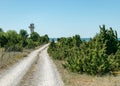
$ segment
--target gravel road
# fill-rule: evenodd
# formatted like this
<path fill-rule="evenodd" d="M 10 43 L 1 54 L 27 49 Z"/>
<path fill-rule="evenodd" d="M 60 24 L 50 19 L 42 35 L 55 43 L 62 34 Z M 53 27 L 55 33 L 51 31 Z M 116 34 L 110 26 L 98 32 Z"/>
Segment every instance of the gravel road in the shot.
<path fill-rule="evenodd" d="M 22 60 L 21 60 L 17 63 L 11 67 L 7 70 L 2 72 L 0 72 L 0 86 L 17 86 L 19 82 L 20 82 L 23 77 L 27 72 L 35 61 L 36 61 L 38 53 L 43 50 L 49 45 L 47 44 L 38 49 L 32 52 L 26 57 Z"/>
<path fill-rule="evenodd" d="M 59 74 L 55 65 L 49 56 L 47 52 L 47 48 L 44 49 L 44 50 L 40 52 L 37 60 L 33 65 L 28 72 L 24 77 L 20 84 L 18 85 L 21 86 L 62 86 L 64 85 L 62 80 L 61 79 L 60 75 Z"/>

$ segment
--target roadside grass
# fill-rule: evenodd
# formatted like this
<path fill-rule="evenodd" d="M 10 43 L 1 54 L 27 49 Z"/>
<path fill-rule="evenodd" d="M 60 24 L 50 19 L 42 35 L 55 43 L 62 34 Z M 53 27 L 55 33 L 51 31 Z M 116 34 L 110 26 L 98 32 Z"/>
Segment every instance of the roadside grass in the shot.
<path fill-rule="evenodd" d="M 92 76 L 84 74 L 79 74 L 71 72 L 67 70 L 62 66 L 65 62 L 66 61 L 54 60 L 53 58 L 53 60 L 56 65 L 59 72 L 62 77 L 62 79 L 64 83 L 65 86 L 120 86 L 120 75 L 119 74 L 115 76 L 111 75 L 101 76 Z"/>
<path fill-rule="evenodd" d="M 21 52 L 12 52 L 14 51 L 10 52 L 6 52 L 5 53 L 4 48 L 0 48 L 0 70 L 5 69 L 16 63 L 20 60 L 27 56 L 32 50 L 33 52 L 33 49 L 23 49 L 23 51 Z"/>

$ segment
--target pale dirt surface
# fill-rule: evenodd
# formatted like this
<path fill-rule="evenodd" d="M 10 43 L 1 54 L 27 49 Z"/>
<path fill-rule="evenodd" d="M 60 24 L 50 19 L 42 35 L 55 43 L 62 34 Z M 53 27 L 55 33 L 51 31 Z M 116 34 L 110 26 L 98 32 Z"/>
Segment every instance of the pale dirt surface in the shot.
<path fill-rule="evenodd" d="M 51 59 L 50 58 L 47 52 L 47 48 L 46 48 L 39 54 L 39 58 L 38 59 L 33 65 L 30 69 L 29 71 L 24 77 L 19 86 L 63 86 L 63 81 L 62 81 L 60 76 L 55 65 Z"/>
<path fill-rule="evenodd" d="M 33 63 L 34 63 L 37 58 L 38 53 L 44 49 L 48 46 L 48 45 L 49 44 L 45 45 L 42 47 L 32 52 L 26 57 L 25 58 L 14 65 L 7 70 L 4 70 L 0 72 L 0 86 L 16 86 L 27 72 L 30 68 Z"/>

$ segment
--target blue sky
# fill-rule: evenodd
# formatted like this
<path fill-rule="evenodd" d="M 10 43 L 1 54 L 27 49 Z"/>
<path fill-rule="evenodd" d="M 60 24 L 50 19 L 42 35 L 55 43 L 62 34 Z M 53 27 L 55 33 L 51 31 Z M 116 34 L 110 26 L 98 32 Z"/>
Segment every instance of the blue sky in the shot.
<path fill-rule="evenodd" d="M 0 0 L 0 27 L 4 29 L 4 31 L 6 31 L 10 29 L 15 30 L 16 30 L 18 33 L 20 29 L 25 29 L 29 32 L 30 32 L 28 27 L 30 23 L 34 23 L 35 25 L 35 31 L 39 33 L 41 35 L 48 34 L 50 38 L 51 37 L 65 37 L 72 36 L 79 33 L 82 38 L 87 37 L 91 37 L 95 36 L 95 34 L 99 32 L 99 25 L 101 25 L 105 24 L 107 28 L 111 27 L 118 32 L 118 36 L 120 37 L 120 0 Z"/>

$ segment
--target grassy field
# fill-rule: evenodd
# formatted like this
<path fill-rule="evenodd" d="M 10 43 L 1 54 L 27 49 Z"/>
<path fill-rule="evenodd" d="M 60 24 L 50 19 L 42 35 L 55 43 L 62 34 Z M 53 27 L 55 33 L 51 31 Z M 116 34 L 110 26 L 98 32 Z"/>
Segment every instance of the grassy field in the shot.
<path fill-rule="evenodd" d="M 97 76 L 92 76 L 84 74 L 81 74 L 73 73 L 65 69 L 63 69 L 65 68 L 61 65 L 64 64 L 64 61 L 54 60 L 54 62 L 56 65 L 58 69 L 58 70 L 60 73 L 62 77 L 63 81 L 65 84 L 65 86 L 120 86 L 120 75 L 115 76 L 111 75 L 101 76 L 103 77 Z"/>
<path fill-rule="evenodd" d="M 21 59 L 25 57 L 32 51 L 34 50 L 32 49 L 28 49 L 30 50 L 26 49 L 22 49 L 24 50 L 21 52 L 4 52 L 4 49 L 0 48 L 0 70 L 4 69 L 14 64 L 20 60 Z"/>
<path fill-rule="evenodd" d="M 0 48 L 0 72 L 3 70 L 8 68 L 19 61 L 20 60 L 21 60 L 25 57 L 31 52 L 34 50 L 38 49 L 44 45 L 40 45 L 42 46 L 38 46 L 33 49 L 26 49 L 24 48 L 22 52 L 12 52 L 14 51 L 10 52 L 6 52 L 5 53 L 4 48 Z"/>

